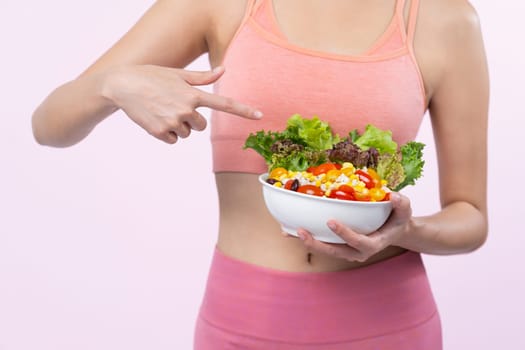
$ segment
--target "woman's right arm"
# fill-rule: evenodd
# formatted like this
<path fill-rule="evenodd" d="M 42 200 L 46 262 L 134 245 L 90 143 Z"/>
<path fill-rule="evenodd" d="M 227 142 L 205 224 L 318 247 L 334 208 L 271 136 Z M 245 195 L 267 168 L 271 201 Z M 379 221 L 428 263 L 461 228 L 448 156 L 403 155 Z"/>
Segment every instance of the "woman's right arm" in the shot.
<path fill-rule="evenodd" d="M 208 50 L 206 39 L 213 25 L 211 0 L 198 1 L 188 0 L 158 0 L 143 16 L 117 43 L 76 79 L 66 83 L 52 92 L 34 112 L 32 120 L 34 136 L 38 143 L 56 147 L 66 147 L 77 143 L 87 136 L 96 125 L 118 109 L 122 109 L 132 120 L 154 136 L 168 143 L 175 143 L 179 137 L 188 137 L 191 131 L 205 129 L 206 121 L 195 109 L 200 106 L 221 110 L 248 118 L 257 119 L 261 114 L 255 109 L 224 97 L 205 92 L 193 86 L 209 84 L 217 80 L 224 73 L 222 68 L 206 72 L 193 72 L 181 69 Z"/>

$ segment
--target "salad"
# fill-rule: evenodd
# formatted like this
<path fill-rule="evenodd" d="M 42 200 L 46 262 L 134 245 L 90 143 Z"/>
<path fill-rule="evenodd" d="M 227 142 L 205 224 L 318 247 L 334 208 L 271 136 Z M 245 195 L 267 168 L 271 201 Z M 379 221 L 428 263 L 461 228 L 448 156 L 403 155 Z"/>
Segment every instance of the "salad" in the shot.
<path fill-rule="evenodd" d="M 414 185 L 416 180 L 421 177 L 424 164 L 423 153 L 424 143 L 410 141 L 400 146 L 393 140 L 391 131 L 382 130 L 370 124 L 366 126 L 365 131 L 361 134 L 356 130 L 351 130 L 345 138 L 334 134 L 329 124 L 316 117 L 310 119 L 304 118 L 298 113 L 288 118 L 286 128 L 282 131 L 260 131 L 250 134 L 245 142 L 244 149 L 251 148 L 261 155 L 268 165 L 268 183 L 274 186 L 311 195 L 347 200 L 368 201 L 388 201 L 391 191 L 398 191 L 409 185 Z"/>

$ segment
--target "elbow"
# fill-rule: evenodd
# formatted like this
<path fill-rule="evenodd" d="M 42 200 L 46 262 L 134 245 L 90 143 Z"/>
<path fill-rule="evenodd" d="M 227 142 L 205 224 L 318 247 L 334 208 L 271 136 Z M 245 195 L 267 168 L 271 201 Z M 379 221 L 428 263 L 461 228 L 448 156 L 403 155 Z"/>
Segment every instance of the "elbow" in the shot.
<path fill-rule="evenodd" d="M 40 145 L 45 146 L 60 148 L 64 148 L 72 145 L 75 143 L 61 136 L 59 129 L 54 125 L 50 125 L 50 123 L 45 121 L 44 115 L 42 113 L 38 108 L 33 114 L 31 120 L 31 125 L 33 138 L 36 143 Z"/>
<path fill-rule="evenodd" d="M 31 121 L 32 133 L 34 141 L 39 145 L 43 146 L 58 147 L 62 148 L 68 146 L 68 144 L 61 143 L 60 141 L 53 138 L 49 136 L 49 132 L 47 132 L 44 124 L 39 120 L 38 116 L 34 114 Z"/>
<path fill-rule="evenodd" d="M 488 239 L 488 221 L 485 215 L 479 215 L 481 216 L 479 224 L 477 225 L 477 229 L 474 230 L 474 233 L 470 243 L 471 243 L 470 247 L 469 252 L 473 252 L 483 247 L 486 243 Z"/>
<path fill-rule="evenodd" d="M 486 243 L 488 239 L 488 231 L 486 230 L 483 231 L 478 233 L 478 235 L 473 240 L 470 252 L 473 252 L 478 250 L 483 247 Z"/>
<path fill-rule="evenodd" d="M 38 110 L 33 113 L 31 121 L 32 133 L 34 139 L 37 144 L 42 145 L 49 145 L 49 144 L 44 136 L 44 133 L 42 129 L 43 129 L 39 122 L 38 114 Z"/>

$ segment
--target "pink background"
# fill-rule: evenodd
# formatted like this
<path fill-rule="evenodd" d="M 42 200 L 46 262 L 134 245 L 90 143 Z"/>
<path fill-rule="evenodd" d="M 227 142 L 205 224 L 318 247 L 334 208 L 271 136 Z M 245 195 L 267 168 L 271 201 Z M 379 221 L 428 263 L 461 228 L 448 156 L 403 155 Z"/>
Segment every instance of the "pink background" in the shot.
<path fill-rule="evenodd" d="M 190 349 L 194 322 L 202 294 L 217 227 L 217 208 L 210 162 L 208 130 L 174 146 L 169 146 L 151 137 L 119 112 L 101 124 L 85 142 L 68 149 L 54 149 L 37 146 L 31 137 L 30 117 L 34 109 L 51 89 L 76 76 L 129 28 L 152 1 L 140 0 L 114 1 L 21 1 L 1 0 L 0 5 L 0 36 L 2 47 L 0 78 L 2 109 L 0 135 L 0 350 L 38 350 Z M 522 204 L 525 194 L 522 177 L 525 170 L 523 143 L 524 115 L 518 104 L 524 100 L 524 74 L 525 50 L 522 46 L 524 2 L 476 0 L 474 4 L 481 18 L 490 65 L 492 85 L 489 151 L 490 161 L 489 176 L 490 236 L 486 245 L 474 254 L 448 257 L 424 257 L 442 316 L 446 349 L 525 349 L 525 328 L 524 235 L 517 223 L 525 214 Z M 434 150 L 427 119 L 418 138 L 429 145 L 426 153 L 427 165 L 424 179 L 407 193 L 411 196 L 416 214 L 428 214 L 438 209 Z M 207 69 L 207 58 L 203 57 L 192 65 L 192 69 Z"/>

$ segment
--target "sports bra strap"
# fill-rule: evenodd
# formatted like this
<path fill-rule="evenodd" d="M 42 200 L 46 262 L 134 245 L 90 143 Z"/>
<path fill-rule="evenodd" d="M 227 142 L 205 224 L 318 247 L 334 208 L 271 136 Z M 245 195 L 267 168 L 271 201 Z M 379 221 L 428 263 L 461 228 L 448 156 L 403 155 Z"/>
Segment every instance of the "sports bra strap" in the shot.
<path fill-rule="evenodd" d="M 409 45 L 412 45 L 414 37 L 417 20 L 417 18 L 419 7 L 419 0 L 411 0 L 410 6 L 410 10 L 408 20 L 407 34 L 407 38 Z"/>
<path fill-rule="evenodd" d="M 405 6 L 405 0 L 396 0 L 396 5 L 395 12 L 397 16 L 401 16 L 401 18 L 403 18 L 403 14 Z"/>
<path fill-rule="evenodd" d="M 251 4 L 251 15 L 254 15 L 265 1 L 266 0 L 249 0 L 249 1 Z"/>

